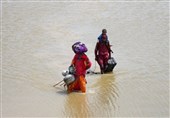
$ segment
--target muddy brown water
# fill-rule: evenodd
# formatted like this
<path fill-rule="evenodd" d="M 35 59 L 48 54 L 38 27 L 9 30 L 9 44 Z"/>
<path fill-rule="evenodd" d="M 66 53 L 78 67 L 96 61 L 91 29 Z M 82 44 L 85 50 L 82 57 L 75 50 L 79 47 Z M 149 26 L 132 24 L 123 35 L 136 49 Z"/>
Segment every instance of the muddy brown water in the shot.
<path fill-rule="evenodd" d="M 3 1 L 1 6 L 2 8 L 2 27 L 1 54 L 2 58 L 1 101 L 1 109 L 2 117 L 91 117 L 169 117 L 169 50 L 168 29 L 169 13 L 168 15 L 169 4 L 165 2 L 77 2 L 17 2 Z M 106 28 L 108 31 L 109 40 L 112 45 L 113 55 L 118 63 L 112 73 L 104 74 L 103 75 L 97 74 L 86 75 L 87 83 L 87 90 L 86 94 L 75 92 L 68 95 L 65 88 L 59 85 L 54 88 L 53 85 L 62 80 L 62 71 L 67 69 L 70 64 L 74 54 L 71 49 L 71 45 L 77 41 L 81 41 L 86 44 L 88 50 L 87 54 L 92 63 L 91 69 L 99 73 L 99 66 L 95 63 L 94 56 L 94 49 L 97 38 L 100 33 L 102 28 Z"/>

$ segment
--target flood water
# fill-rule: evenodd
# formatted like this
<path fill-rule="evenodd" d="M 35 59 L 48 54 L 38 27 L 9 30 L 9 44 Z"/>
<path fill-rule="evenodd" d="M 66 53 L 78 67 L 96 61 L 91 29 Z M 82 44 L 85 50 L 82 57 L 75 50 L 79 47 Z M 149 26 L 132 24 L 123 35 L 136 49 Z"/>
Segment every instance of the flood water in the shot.
<path fill-rule="evenodd" d="M 167 2 L 88 2 L 51 2 L 5 1 L 1 3 L 2 38 L 1 43 L 2 70 L 1 81 L 1 116 L 4 117 L 169 117 L 169 28 L 169 3 Z M 55 87 L 52 86 L 63 79 L 62 72 L 68 68 L 74 55 L 71 48 L 72 44 L 78 41 L 85 43 L 88 49 L 87 54 L 92 63 L 91 71 L 99 72 L 99 67 L 94 58 L 94 50 L 97 39 L 104 27 L 108 30 L 108 37 L 114 53 L 112 55 L 118 63 L 113 72 L 106 74 L 92 74 L 86 75 L 87 83 L 87 92 L 83 94 L 79 92 L 74 92 L 68 95 L 64 87 L 59 85 Z"/>

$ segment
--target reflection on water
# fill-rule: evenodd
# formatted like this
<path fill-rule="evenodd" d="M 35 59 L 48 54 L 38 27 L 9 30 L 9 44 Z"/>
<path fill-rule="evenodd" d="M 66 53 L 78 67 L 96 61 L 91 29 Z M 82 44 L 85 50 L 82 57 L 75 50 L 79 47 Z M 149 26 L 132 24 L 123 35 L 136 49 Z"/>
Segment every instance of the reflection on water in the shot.
<path fill-rule="evenodd" d="M 95 102 L 94 102 L 95 104 L 93 108 L 94 112 L 95 110 L 95 115 L 100 116 L 114 116 L 115 110 L 116 112 L 117 104 L 116 106 L 116 101 L 118 98 L 119 97 L 118 92 L 118 88 L 116 86 L 115 82 L 115 78 L 114 74 L 110 73 L 112 74 L 105 74 L 103 75 L 99 78 L 97 78 L 98 80 L 96 84 L 95 83 L 96 90 L 97 88 L 97 93 L 95 97 Z"/>
<path fill-rule="evenodd" d="M 64 116 L 75 117 L 82 117 L 80 116 L 86 117 L 90 116 L 91 111 L 90 113 L 89 109 L 90 111 L 88 102 L 87 97 L 87 95 L 82 93 L 72 93 L 68 95 L 66 99 L 65 106 Z"/>
<path fill-rule="evenodd" d="M 114 74 L 110 73 L 112 74 L 104 74 L 99 77 L 101 78 L 96 78 L 97 81 L 96 82 L 93 86 L 92 84 L 92 88 L 88 88 L 89 90 L 87 91 L 93 91 L 92 89 L 96 90 L 94 91 L 96 92 L 92 93 L 87 92 L 86 94 L 78 93 L 72 93 L 67 96 L 65 104 L 64 116 L 72 116 L 79 117 L 84 116 L 82 117 L 92 116 L 96 117 L 97 116 L 114 116 L 115 113 L 117 108 L 116 101 L 118 98 L 119 97 L 118 92 L 118 88 L 116 87 Z"/>
<path fill-rule="evenodd" d="M 109 3 L 101 2 L 75 2 L 18 2 L 3 2 L 2 9 L 2 18 L 3 16 L 2 31 L 2 55 L 3 59 L 2 68 L 2 99 L 3 117 L 27 117 L 31 116 L 50 117 L 71 116 L 84 117 L 88 116 L 93 117 L 108 117 L 112 116 L 129 117 L 137 117 L 142 116 L 151 117 L 165 117 L 169 116 L 169 39 L 168 27 L 169 19 L 169 5 L 165 2 L 129 2 L 125 3 L 119 2 L 113 2 Z M 66 94 L 66 90 L 60 86 L 55 88 L 50 87 L 63 79 L 61 72 L 67 68 L 73 57 L 74 53 L 71 48 L 72 44 L 78 41 L 86 43 L 88 50 L 87 54 L 90 60 L 94 63 L 94 48 L 99 34 L 102 28 L 107 28 L 110 43 L 114 52 L 114 56 L 118 63 L 113 73 L 101 75 L 94 75 L 87 76 L 87 94 L 76 93 Z M 99 71 L 99 66 L 95 69 Z"/>

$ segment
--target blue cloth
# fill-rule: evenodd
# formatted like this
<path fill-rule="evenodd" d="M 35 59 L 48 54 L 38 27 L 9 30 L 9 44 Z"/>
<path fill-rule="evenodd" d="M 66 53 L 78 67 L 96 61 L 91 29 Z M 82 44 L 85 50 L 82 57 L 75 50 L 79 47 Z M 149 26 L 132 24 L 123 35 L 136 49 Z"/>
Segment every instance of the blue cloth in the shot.
<path fill-rule="evenodd" d="M 98 39 L 101 43 L 102 39 L 102 33 L 98 38 Z M 108 36 L 106 34 L 106 41 L 108 41 Z"/>

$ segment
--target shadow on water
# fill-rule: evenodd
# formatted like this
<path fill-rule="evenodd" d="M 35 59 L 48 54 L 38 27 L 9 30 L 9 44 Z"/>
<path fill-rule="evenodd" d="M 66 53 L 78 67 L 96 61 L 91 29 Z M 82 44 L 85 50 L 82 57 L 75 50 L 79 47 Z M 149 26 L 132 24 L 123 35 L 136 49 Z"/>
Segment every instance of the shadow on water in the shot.
<path fill-rule="evenodd" d="M 67 91 L 63 90 L 59 90 L 55 93 L 62 95 L 67 95 Z"/>
<path fill-rule="evenodd" d="M 56 93 L 62 95 L 67 95 L 68 94 L 65 87 L 63 86 L 55 86 L 55 89 Z M 56 90 L 57 90 L 58 91 L 56 91 Z"/>

